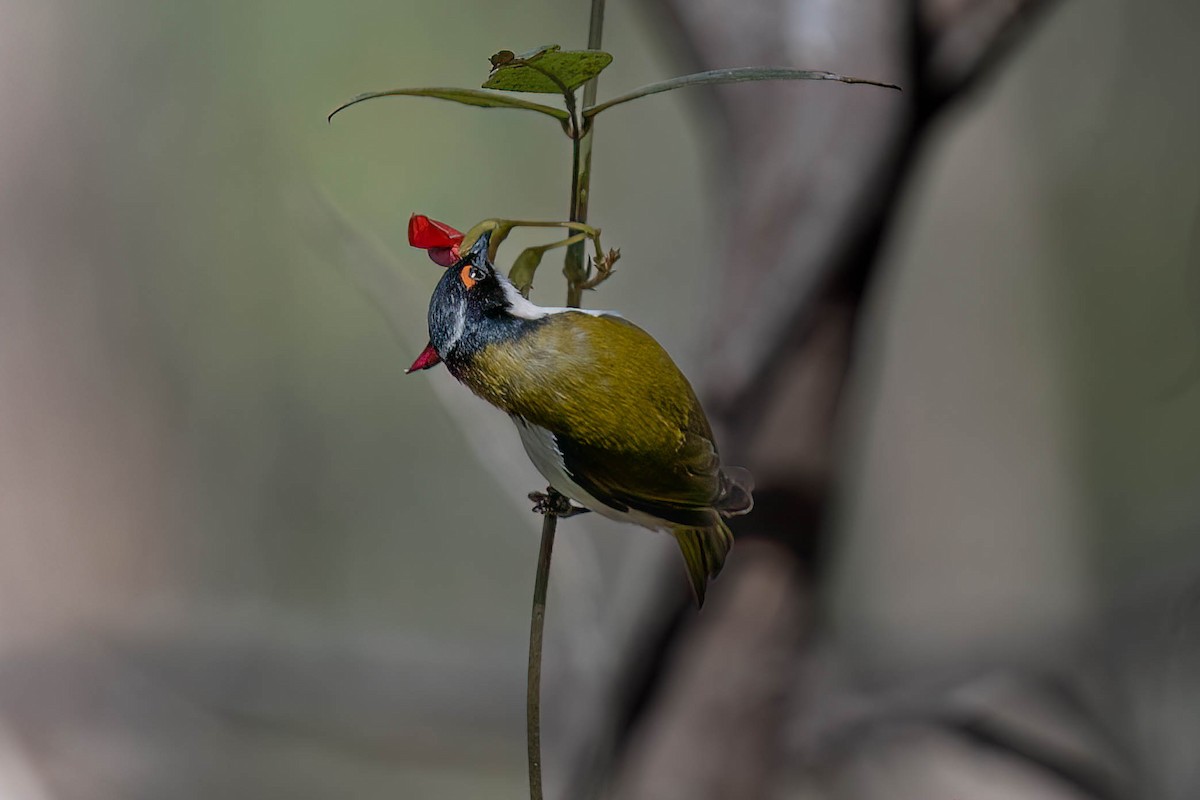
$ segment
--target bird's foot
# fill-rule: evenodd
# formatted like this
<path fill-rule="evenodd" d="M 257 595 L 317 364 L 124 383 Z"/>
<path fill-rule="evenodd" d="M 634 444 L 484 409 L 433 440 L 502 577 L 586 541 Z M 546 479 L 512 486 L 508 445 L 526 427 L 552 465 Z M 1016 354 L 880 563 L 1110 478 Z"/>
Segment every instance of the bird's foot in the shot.
<path fill-rule="evenodd" d="M 546 492 L 532 492 L 527 496 L 534 503 L 533 512 L 544 515 L 552 513 L 561 518 L 566 518 L 589 512 L 589 509 L 572 505 L 569 499 L 549 486 Z"/>

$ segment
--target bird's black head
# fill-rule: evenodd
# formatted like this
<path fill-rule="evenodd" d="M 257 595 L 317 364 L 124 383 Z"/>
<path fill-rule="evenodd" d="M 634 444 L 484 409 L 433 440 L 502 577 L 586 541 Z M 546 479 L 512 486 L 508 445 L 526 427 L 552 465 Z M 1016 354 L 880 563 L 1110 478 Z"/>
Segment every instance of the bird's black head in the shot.
<path fill-rule="evenodd" d="M 510 334 L 510 329 L 521 322 L 508 313 L 515 299 L 523 300 L 509 281 L 497 271 L 488 256 L 490 232 L 485 232 L 459 260 L 447 269 L 432 295 L 428 313 L 430 342 L 437 355 L 451 367 L 472 355 L 485 344 Z"/>

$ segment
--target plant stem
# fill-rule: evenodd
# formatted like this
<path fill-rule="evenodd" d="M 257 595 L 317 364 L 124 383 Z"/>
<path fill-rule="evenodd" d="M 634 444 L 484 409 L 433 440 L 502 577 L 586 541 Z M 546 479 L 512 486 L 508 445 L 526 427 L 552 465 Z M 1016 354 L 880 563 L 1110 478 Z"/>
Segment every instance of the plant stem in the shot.
<path fill-rule="evenodd" d="M 533 600 L 529 649 L 529 667 L 527 679 L 527 736 L 530 794 L 532 800 L 542 800 L 541 754 L 540 747 L 540 697 L 541 659 L 546 600 L 550 565 L 558 516 L 551 512 L 544 514 L 541 541 Z"/>
<path fill-rule="evenodd" d="M 570 201 L 570 221 L 586 223 L 588 212 L 594 121 L 584 121 L 582 130 L 578 130 L 572 142 L 572 185 Z M 583 286 L 590 276 L 584 262 L 584 243 L 570 246 L 565 259 L 564 272 L 568 282 L 567 307 L 581 307 Z M 592 0 L 588 41 L 588 50 L 601 48 L 605 0 Z M 583 108 L 595 104 L 598 87 L 598 78 L 594 78 L 584 85 Z"/>
<path fill-rule="evenodd" d="M 540 695 L 543 633 L 550 566 L 558 516 L 549 511 L 544 517 L 532 608 L 527 683 L 527 741 L 530 793 L 531 800 L 543 800 L 540 737 Z M 586 131 L 579 131 L 579 118 L 572 107 L 572 116 L 576 121 L 575 135 L 572 139 L 572 173 L 570 205 L 570 222 L 586 223 L 590 180 L 593 124 L 588 124 Z M 585 242 L 581 241 L 568 246 L 563 270 L 567 278 L 567 307 L 581 307 L 583 286 L 589 277 L 584 266 Z M 606 0 L 592 0 L 589 26 L 588 49 L 600 49 Z M 596 98 L 598 79 L 594 78 L 584 86 L 584 106 L 593 105 Z"/>

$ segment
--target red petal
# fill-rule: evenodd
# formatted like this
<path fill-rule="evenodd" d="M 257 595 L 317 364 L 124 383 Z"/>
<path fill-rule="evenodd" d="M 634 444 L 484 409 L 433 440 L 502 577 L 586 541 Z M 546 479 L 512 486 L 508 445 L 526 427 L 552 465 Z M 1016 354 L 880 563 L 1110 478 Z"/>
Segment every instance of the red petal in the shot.
<path fill-rule="evenodd" d="M 427 249 L 427 253 L 432 261 L 444 267 L 449 267 L 455 264 L 459 259 L 459 247 L 457 245 L 450 247 L 435 247 Z"/>
<path fill-rule="evenodd" d="M 405 375 L 415 371 L 428 369 L 441 363 L 441 359 L 431 343 L 425 347 L 417 358 L 405 372 Z"/>
<path fill-rule="evenodd" d="M 423 215 L 413 214 L 410 218 L 408 228 L 408 236 L 410 245 L 421 249 L 442 248 L 449 248 L 457 245 L 462 241 L 464 234 L 444 223 L 429 218 Z"/>

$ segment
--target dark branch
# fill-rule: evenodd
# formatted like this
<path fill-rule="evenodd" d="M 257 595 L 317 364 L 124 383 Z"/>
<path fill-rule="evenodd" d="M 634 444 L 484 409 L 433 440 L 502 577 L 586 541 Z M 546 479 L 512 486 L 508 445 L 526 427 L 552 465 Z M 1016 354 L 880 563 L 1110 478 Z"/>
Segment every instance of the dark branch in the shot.
<path fill-rule="evenodd" d="M 728 460 L 748 466 L 765 492 L 782 500 L 763 535 L 809 562 L 782 579 L 791 608 L 773 632 L 798 658 L 812 622 L 819 570 L 814 569 L 836 459 L 834 435 L 843 382 L 851 364 L 862 304 L 879 268 L 879 255 L 930 124 L 949 101 L 967 91 L 1009 51 L 1028 21 L 1050 0 L 929 0 L 946 13 L 931 14 L 916 0 L 911 5 L 882 0 L 830 5 L 820 14 L 783 17 L 783 4 L 660 0 L 652 5 L 665 25 L 675 24 L 692 71 L 754 62 L 870 75 L 902 85 L 904 94 L 834 91 L 768 83 L 719 88 L 710 94 L 720 112 L 719 145 L 721 216 L 728 243 L 721 276 L 724 292 L 709 329 L 713 339 L 703 396 L 714 420 L 723 430 L 722 447 Z M 645 670 L 644 660 L 654 661 L 641 684 L 653 694 L 636 698 L 632 738 L 616 756 L 620 797 L 751 797 L 764 788 L 746 773 L 770 768 L 779 721 L 769 714 L 735 713 L 715 700 L 738 696 L 748 710 L 783 681 L 795 681 L 796 663 L 780 658 L 756 663 L 755 682 L 717 688 L 701 679 L 714 665 L 682 658 L 679 651 L 727 654 L 732 675 L 753 662 L 756 651 L 728 647 L 731 641 L 763 622 L 756 609 L 739 613 L 736 601 L 723 614 L 714 609 L 661 631 L 666 639 L 632 655 L 625 668 Z M 742 590 L 732 574 L 715 587 L 714 599 Z M 608 720 L 628 718 L 627 696 L 605 710 Z M 731 562 L 752 543 L 740 537 Z M 762 749 L 743 754 L 744 742 Z M 811 41 L 826 49 L 814 56 Z M 711 774 L 721 764 L 730 775 Z M 680 781 L 693 793 L 679 795 Z"/>
<path fill-rule="evenodd" d="M 957 98 L 991 71 L 1009 52 L 1014 44 L 1023 39 L 1024 32 L 1037 16 L 1052 5 L 1051 0 L 981 0 L 973 3 L 961 3 L 955 13 L 948 14 L 927 31 L 929 49 L 926 54 L 921 79 L 924 85 L 926 98 L 931 102 L 934 110 Z"/>

